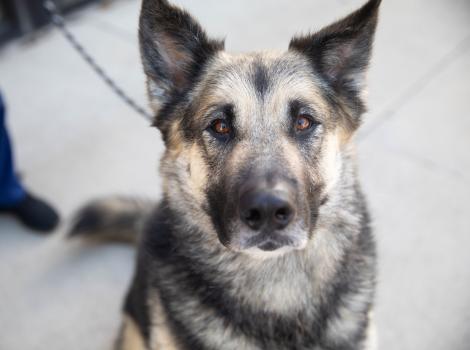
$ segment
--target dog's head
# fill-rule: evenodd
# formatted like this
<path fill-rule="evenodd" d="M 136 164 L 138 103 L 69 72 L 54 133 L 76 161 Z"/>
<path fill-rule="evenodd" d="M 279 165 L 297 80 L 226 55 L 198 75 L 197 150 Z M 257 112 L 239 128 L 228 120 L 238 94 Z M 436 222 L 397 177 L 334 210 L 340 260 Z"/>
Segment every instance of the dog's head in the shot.
<path fill-rule="evenodd" d="M 342 168 L 342 153 L 360 123 L 365 107 L 362 97 L 365 87 L 365 76 L 370 56 L 380 0 L 371 0 L 356 12 L 314 34 L 294 38 L 286 52 L 233 55 L 225 52 L 223 42 L 209 39 L 201 27 L 187 12 L 171 5 L 165 0 L 144 0 L 140 20 L 140 42 L 150 101 L 155 113 L 155 124 L 161 131 L 167 148 L 162 163 L 165 196 L 174 207 L 192 220 L 216 233 L 221 243 L 232 250 L 265 255 L 304 248 L 312 235 L 320 207 L 336 183 Z"/>

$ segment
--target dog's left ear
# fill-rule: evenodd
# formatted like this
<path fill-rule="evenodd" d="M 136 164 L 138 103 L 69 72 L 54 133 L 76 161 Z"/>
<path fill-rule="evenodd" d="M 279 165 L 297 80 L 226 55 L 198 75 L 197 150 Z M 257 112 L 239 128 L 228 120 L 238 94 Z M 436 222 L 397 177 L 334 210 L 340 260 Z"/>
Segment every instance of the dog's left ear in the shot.
<path fill-rule="evenodd" d="M 308 56 L 312 62 L 315 69 L 334 90 L 340 96 L 347 99 L 360 114 L 364 108 L 363 103 L 360 98 L 361 92 L 365 89 L 366 73 L 370 60 L 374 36 L 377 24 L 379 6 L 382 0 L 370 0 L 360 9 L 343 19 L 329 26 L 314 34 L 292 39 L 289 49 L 300 52 Z"/>

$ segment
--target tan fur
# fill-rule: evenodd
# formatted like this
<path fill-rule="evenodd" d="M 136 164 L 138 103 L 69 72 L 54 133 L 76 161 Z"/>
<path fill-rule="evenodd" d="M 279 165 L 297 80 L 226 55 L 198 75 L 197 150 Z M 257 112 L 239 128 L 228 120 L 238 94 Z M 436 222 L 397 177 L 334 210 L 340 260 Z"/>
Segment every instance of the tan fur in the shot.
<path fill-rule="evenodd" d="M 206 163 L 203 158 L 202 152 L 197 144 L 193 144 L 189 152 L 189 162 L 190 182 L 194 195 L 200 204 L 204 199 L 204 188 L 207 183 L 208 175 L 208 171 Z"/>
<path fill-rule="evenodd" d="M 139 331 L 137 326 L 133 320 L 129 317 L 125 315 L 123 322 L 120 344 L 118 346 L 117 350 L 146 350 L 145 344 L 142 336 Z"/>
<path fill-rule="evenodd" d="M 157 290 L 152 291 L 153 295 L 151 299 L 152 320 L 153 328 L 151 333 L 152 335 L 150 342 L 151 342 L 151 350 L 176 350 L 180 349 L 175 340 L 169 327 L 167 323 L 166 315 L 161 303 L 160 297 Z"/>
<path fill-rule="evenodd" d="M 181 126 L 179 121 L 173 121 L 175 122 L 171 123 L 170 129 L 168 134 L 169 138 L 167 148 L 171 158 L 175 158 L 179 156 L 179 155 L 184 149 L 184 145 L 181 134 Z"/>
<path fill-rule="evenodd" d="M 337 133 L 339 141 L 341 146 L 346 146 L 351 143 L 352 143 L 355 133 L 354 131 L 348 128 L 348 126 L 340 125 L 341 126 L 337 128 Z"/>
<path fill-rule="evenodd" d="M 250 154 L 249 148 L 249 143 L 242 141 L 234 147 L 227 162 L 227 166 L 226 168 L 230 175 L 231 176 L 235 174 L 237 170 L 238 170 L 246 163 L 246 159 Z"/>
<path fill-rule="evenodd" d="M 323 147 L 323 151 L 321 169 L 323 180 L 325 184 L 325 193 L 327 193 L 334 187 L 337 182 L 340 175 L 341 166 L 340 147 L 340 139 L 337 132 L 327 134 L 325 138 L 325 143 Z"/>
<path fill-rule="evenodd" d="M 298 151 L 298 148 L 291 142 L 287 140 L 283 140 L 282 147 L 284 158 L 285 156 L 286 164 L 291 170 L 293 175 L 298 179 L 302 178 L 304 169 L 302 160 Z"/>

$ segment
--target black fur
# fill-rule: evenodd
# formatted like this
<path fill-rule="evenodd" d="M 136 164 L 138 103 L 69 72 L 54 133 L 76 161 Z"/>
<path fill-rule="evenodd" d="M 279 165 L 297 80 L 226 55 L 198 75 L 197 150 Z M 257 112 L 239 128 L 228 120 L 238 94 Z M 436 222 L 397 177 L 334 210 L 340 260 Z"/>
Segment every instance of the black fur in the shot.
<path fill-rule="evenodd" d="M 140 254 L 137 259 L 137 264 L 141 266 L 134 276 L 131 286 L 124 303 L 124 312 L 128 315 L 136 322 L 141 332 L 147 346 L 150 346 L 149 341 L 151 333 L 151 323 L 148 306 L 142 301 L 149 300 L 149 287 L 148 274 L 145 267 L 146 262 L 146 258 L 145 254 Z"/>
<path fill-rule="evenodd" d="M 81 209 L 77 214 L 68 233 L 70 237 L 79 236 L 88 236 L 89 239 L 100 241 L 114 241 L 127 243 L 137 241 L 139 237 L 137 233 L 141 230 L 141 227 L 146 216 L 152 208 L 153 203 L 145 200 L 137 200 L 133 198 L 119 197 L 115 197 L 102 200 L 96 200 Z M 95 234 L 99 231 L 99 235 Z"/>
<path fill-rule="evenodd" d="M 262 62 L 255 62 L 253 65 L 253 83 L 258 93 L 261 97 L 262 98 L 266 93 L 269 87 L 270 81 L 269 82 L 268 69 L 264 65 Z"/>

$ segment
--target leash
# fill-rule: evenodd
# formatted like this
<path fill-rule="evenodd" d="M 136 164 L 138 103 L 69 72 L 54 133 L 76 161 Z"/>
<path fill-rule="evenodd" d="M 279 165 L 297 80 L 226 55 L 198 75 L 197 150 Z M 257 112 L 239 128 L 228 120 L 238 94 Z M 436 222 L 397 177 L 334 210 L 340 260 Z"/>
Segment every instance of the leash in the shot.
<path fill-rule="evenodd" d="M 153 116 L 137 103 L 127 94 L 118 85 L 104 70 L 89 53 L 79 42 L 73 34 L 68 29 L 64 18 L 53 0 L 44 0 L 43 5 L 49 14 L 54 25 L 63 35 L 69 43 L 83 59 L 94 71 L 108 86 L 116 95 L 136 112 L 147 120 L 152 122 Z"/>

